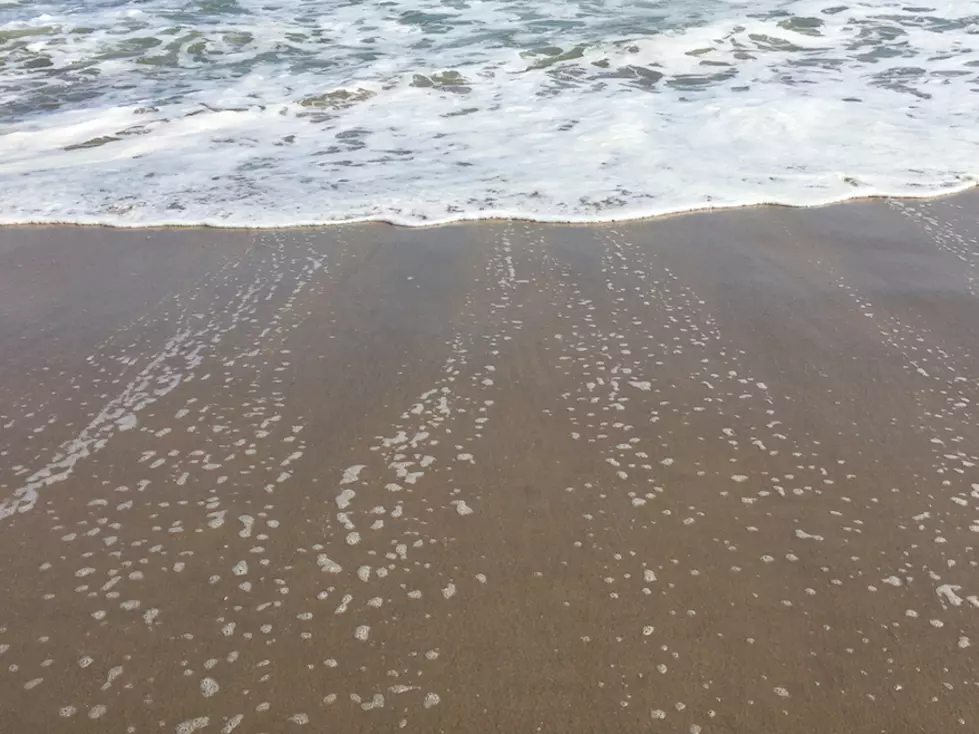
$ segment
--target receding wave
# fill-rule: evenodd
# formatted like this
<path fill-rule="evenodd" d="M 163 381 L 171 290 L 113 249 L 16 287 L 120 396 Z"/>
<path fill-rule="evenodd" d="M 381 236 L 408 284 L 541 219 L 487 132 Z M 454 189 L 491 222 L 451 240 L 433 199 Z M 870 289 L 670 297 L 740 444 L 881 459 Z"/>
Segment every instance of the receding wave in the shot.
<path fill-rule="evenodd" d="M 978 17 L 966 3 L 944 2 L 919 7 L 890 2 L 561 2 L 362 2 L 223 0 L 199 2 L 92 0 L 66 12 L 61 2 L 0 2 L 0 223 L 71 222 L 124 226 L 189 225 L 268 227 L 366 220 L 422 225 L 466 219 L 513 217 L 550 221 L 600 221 L 643 217 L 688 210 L 767 203 L 811 205 L 874 195 L 922 196 L 968 188 L 979 175 L 979 125 L 975 124 L 979 86 Z"/>

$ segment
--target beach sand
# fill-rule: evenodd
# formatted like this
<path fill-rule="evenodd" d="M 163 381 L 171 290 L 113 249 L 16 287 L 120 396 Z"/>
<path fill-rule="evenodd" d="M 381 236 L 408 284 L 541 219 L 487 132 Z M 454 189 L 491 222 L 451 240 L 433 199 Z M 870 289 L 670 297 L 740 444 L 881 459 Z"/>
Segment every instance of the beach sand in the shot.
<path fill-rule="evenodd" d="M 290 231 L 142 230 L 25 227 L 0 229 L 0 732 L 453 732 L 886 733 L 978 731 L 979 545 L 979 194 L 927 201 L 870 201 L 817 209 L 759 208 L 590 227 L 496 222 L 411 230 L 376 224 Z"/>

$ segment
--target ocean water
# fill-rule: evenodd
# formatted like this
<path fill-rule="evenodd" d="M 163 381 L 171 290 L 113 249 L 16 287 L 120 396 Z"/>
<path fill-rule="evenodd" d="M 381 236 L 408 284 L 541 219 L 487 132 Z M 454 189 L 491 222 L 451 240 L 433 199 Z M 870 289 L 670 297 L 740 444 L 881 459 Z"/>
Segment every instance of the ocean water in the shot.
<path fill-rule="evenodd" d="M 908 1 L 857 0 L 369 0 L 0 0 L 0 223 L 73 222 L 128 226 L 174 224 L 261 227 L 372 219 L 410 225 L 495 217 L 518 217 L 546 221 L 605 221 L 696 209 L 766 203 L 813 205 L 869 195 L 927 195 L 967 188 L 979 177 L 979 0 Z"/>

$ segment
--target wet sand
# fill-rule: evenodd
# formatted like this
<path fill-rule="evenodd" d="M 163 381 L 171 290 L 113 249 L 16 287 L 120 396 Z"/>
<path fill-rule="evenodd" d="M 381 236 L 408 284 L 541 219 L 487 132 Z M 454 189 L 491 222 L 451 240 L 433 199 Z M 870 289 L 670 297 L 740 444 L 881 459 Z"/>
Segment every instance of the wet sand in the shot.
<path fill-rule="evenodd" d="M 274 232 L 7 228 L 0 239 L 0 732 L 516 732 L 823 733 L 979 731 L 979 578 L 976 549 L 979 538 L 979 194 L 938 200 L 865 202 L 815 210 L 760 208 L 590 228 L 505 222 L 413 230 L 374 225 Z"/>

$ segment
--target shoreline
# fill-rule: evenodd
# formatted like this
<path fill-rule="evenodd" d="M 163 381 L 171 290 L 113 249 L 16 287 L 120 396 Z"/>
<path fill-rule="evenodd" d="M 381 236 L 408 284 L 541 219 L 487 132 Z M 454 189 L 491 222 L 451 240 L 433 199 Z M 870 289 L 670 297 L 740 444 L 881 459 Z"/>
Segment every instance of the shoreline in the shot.
<path fill-rule="evenodd" d="M 169 223 L 131 224 L 47 220 L 0 223 L 0 229 L 41 227 L 59 227 L 98 228 L 118 230 L 214 230 L 247 232 L 320 230 L 338 227 L 362 225 L 385 225 L 399 229 L 422 230 L 463 225 L 510 222 L 534 225 L 599 226 L 651 222 L 678 217 L 759 209 L 820 210 L 850 204 L 863 204 L 881 201 L 925 201 L 940 200 L 966 195 L 979 189 L 979 180 L 949 190 L 912 195 L 905 193 L 899 195 L 871 194 L 827 200 L 811 204 L 791 204 L 775 202 L 755 202 L 708 207 L 686 208 L 630 217 L 591 219 L 587 218 L 565 219 L 558 217 L 528 217 L 524 215 L 498 215 L 465 217 L 428 222 L 411 223 L 387 218 L 357 218 L 325 222 L 282 225 L 276 224 L 251 227 L 225 225 L 218 223 Z"/>

